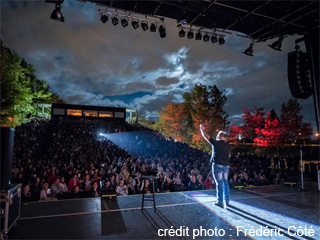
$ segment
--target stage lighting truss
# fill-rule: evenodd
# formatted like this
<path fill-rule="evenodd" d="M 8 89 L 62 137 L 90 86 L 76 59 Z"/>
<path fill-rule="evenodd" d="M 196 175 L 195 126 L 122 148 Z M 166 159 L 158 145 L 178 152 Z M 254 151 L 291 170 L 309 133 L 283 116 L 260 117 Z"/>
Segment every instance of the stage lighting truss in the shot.
<path fill-rule="evenodd" d="M 134 16 L 132 12 L 127 12 L 123 10 L 119 11 L 116 9 L 112 9 L 100 10 L 99 8 L 100 19 L 102 23 L 106 23 L 108 20 L 110 18 L 113 25 L 117 26 L 119 22 L 119 18 L 121 18 L 120 22 L 123 27 L 127 27 L 129 23 L 129 22 L 131 18 L 131 24 L 134 29 L 140 28 L 140 24 L 143 31 L 148 31 L 146 30 L 150 29 L 150 32 L 156 32 L 158 28 L 158 30 L 161 38 L 167 37 L 166 36 L 166 28 L 164 20 L 164 18 L 162 18 L 154 16 L 149 16 L 139 17 L 135 12 Z"/>

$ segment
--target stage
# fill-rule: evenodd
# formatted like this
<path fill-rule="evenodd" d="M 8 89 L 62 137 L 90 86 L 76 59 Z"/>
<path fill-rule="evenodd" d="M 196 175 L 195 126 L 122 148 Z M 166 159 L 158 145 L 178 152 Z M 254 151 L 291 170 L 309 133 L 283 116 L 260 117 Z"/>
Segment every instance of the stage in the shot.
<path fill-rule="evenodd" d="M 145 210 L 141 211 L 142 195 L 119 197 L 117 201 L 95 198 L 41 202 L 22 204 L 21 215 L 16 227 L 10 230 L 8 239 L 142 239 L 278 239 L 320 239 L 320 203 L 319 192 L 315 191 L 304 192 L 289 186 L 264 186 L 246 189 L 242 191 L 236 190 L 231 192 L 231 206 L 225 209 L 219 207 L 212 204 L 215 199 L 215 191 L 210 191 L 167 193 L 156 194 L 156 212 L 154 211 L 152 202 L 145 202 Z"/>

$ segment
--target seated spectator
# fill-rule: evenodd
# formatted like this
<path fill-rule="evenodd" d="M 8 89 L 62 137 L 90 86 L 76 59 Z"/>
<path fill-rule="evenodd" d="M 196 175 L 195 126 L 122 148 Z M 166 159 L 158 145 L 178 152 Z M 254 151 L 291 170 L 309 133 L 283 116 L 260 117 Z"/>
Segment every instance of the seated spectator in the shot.
<path fill-rule="evenodd" d="M 278 172 L 273 180 L 273 183 L 278 185 L 282 183 L 283 181 L 283 177 L 282 179 L 281 174 L 282 173 Z"/>
<path fill-rule="evenodd" d="M 176 176 L 174 177 L 173 184 L 173 191 L 177 192 L 178 191 L 183 191 L 187 190 L 187 186 L 184 185 L 181 180 L 180 176 L 180 172 L 177 172 Z"/>
<path fill-rule="evenodd" d="M 27 185 L 23 188 L 21 198 L 22 203 L 23 202 L 29 202 L 34 201 L 34 198 L 30 190 L 30 186 L 28 185 Z"/>
<path fill-rule="evenodd" d="M 230 179 L 229 184 L 230 188 L 233 189 L 237 187 L 239 187 L 243 186 L 242 183 L 238 177 L 237 173 L 234 173 L 233 178 Z"/>
<path fill-rule="evenodd" d="M 63 191 L 61 187 L 60 186 L 60 179 L 58 178 L 56 178 L 54 183 L 51 186 L 51 191 L 52 197 L 54 197 L 60 199 L 62 198 Z"/>
<path fill-rule="evenodd" d="M 63 192 L 66 193 L 68 192 L 68 188 L 65 182 L 65 178 L 63 176 L 62 178 L 61 176 L 59 185 Z"/>
<path fill-rule="evenodd" d="M 205 189 L 207 190 L 216 189 L 216 185 L 214 180 L 213 179 L 212 175 L 210 175 L 212 174 L 208 175 L 204 183 Z"/>
<path fill-rule="evenodd" d="M 254 181 L 250 178 L 249 179 L 249 175 L 246 173 L 244 173 L 244 176 L 242 180 L 242 185 L 245 187 L 249 187 L 250 185 L 254 185 Z"/>
<path fill-rule="evenodd" d="M 47 201 L 52 199 L 51 190 L 50 188 L 49 190 L 49 185 L 48 183 L 44 183 L 42 186 L 42 189 L 40 193 L 40 200 L 43 201 Z"/>
<path fill-rule="evenodd" d="M 42 189 L 41 181 L 40 177 L 36 177 L 35 181 L 32 186 L 32 191 L 34 196 L 34 200 L 38 201 L 39 199 L 40 201 L 40 193 Z"/>
<path fill-rule="evenodd" d="M 171 178 L 168 176 L 167 175 L 164 179 L 164 182 L 162 184 L 162 190 L 168 192 L 174 191 L 173 190 L 173 186 Z"/>
<path fill-rule="evenodd" d="M 125 183 L 129 183 L 129 180 L 130 174 L 127 170 L 126 166 L 124 166 L 121 168 L 121 172 L 119 173 L 119 177 L 120 179 L 124 179 L 125 181 Z"/>
<path fill-rule="evenodd" d="M 128 195 L 134 195 L 139 193 L 138 189 L 137 188 L 136 181 L 135 179 L 131 179 L 130 182 L 129 186 L 128 187 Z"/>
<path fill-rule="evenodd" d="M 128 195 L 128 190 L 127 185 L 124 184 L 124 179 L 121 179 L 119 184 L 116 188 L 116 192 L 118 196 L 124 196 Z"/>
<path fill-rule="evenodd" d="M 110 179 L 110 185 L 112 189 L 116 189 L 118 184 L 115 179 L 115 175 L 112 175 Z"/>
<path fill-rule="evenodd" d="M 70 179 L 68 185 L 69 192 L 73 192 L 72 191 L 76 186 L 79 187 L 79 182 L 77 174 L 75 174 L 74 173 L 73 178 Z"/>
<path fill-rule="evenodd" d="M 87 174 L 85 175 L 83 180 L 79 181 L 80 183 L 80 188 L 83 192 L 84 196 L 85 196 L 89 197 L 90 193 L 89 193 L 92 188 L 92 181 L 90 180 L 90 176 L 91 175 Z"/>
<path fill-rule="evenodd" d="M 92 187 L 90 191 L 89 192 L 89 197 L 99 197 L 101 196 L 101 192 L 99 188 L 98 187 L 98 183 L 96 182 L 94 182 Z"/>
<path fill-rule="evenodd" d="M 80 190 L 79 186 L 75 186 L 71 192 L 70 197 L 73 199 L 78 198 L 82 198 L 83 196 L 82 192 Z"/>
<path fill-rule="evenodd" d="M 200 173 L 197 177 L 198 184 L 200 185 L 200 190 L 203 190 L 204 188 L 203 178 L 201 174 Z"/>
<path fill-rule="evenodd" d="M 264 175 L 261 175 L 260 174 L 259 179 L 256 183 L 257 186 L 268 185 L 270 184 L 269 180 L 265 178 L 265 176 Z"/>
<path fill-rule="evenodd" d="M 162 184 L 164 181 L 163 175 L 162 172 L 158 172 L 157 176 L 158 176 L 156 180 L 157 184 L 157 185 L 161 187 L 161 191 L 162 189 Z"/>
<path fill-rule="evenodd" d="M 191 178 L 191 179 L 188 185 L 188 190 L 191 191 L 197 190 L 201 190 L 202 186 L 198 183 L 196 179 L 196 175 L 192 175 Z"/>
<path fill-rule="evenodd" d="M 48 183 L 50 187 L 55 181 L 57 177 L 56 178 L 55 171 L 51 171 L 51 174 L 48 178 Z"/>

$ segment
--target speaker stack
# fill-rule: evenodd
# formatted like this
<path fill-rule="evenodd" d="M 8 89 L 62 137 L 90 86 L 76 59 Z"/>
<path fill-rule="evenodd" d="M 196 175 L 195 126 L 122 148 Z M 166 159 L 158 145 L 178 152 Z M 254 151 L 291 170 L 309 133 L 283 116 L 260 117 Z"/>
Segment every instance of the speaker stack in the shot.
<path fill-rule="evenodd" d="M 0 191 L 6 190 L 10 188 L 11 186 L 12 165 L 13 155 L 14 135 L 14 129 L 12 128 L 5 127 L 1 127 L 1 140 L 0 144 L 1 148 L 0 147 L 1 156 L 0 163 L 1 161 L 0 167 L 1 165 L 0 174 Z"/>
<path fill-rule="evenodd" d="M 293 97 L 296 98 L 302 99 L 306 99 L 312 95 L 312 90 L 310 78 L 310 69 L 308 60 L 307 53 L 301 52 L 298 48 L 297 50 L 292 52 L 288 53 L 288 69 L 287 67 L 288 75 L 288 79 L 290 91 Z"/>

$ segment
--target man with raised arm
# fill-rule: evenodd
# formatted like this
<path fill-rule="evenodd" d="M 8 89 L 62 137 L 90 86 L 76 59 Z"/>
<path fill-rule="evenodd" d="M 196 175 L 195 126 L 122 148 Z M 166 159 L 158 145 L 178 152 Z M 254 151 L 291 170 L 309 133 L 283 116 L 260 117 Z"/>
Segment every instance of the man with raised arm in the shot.
<path fill-rule="evenodd" d="M 229 163 L 229 157 L 231 150 L 231 146 L 226 140 L 226 133 L 222 131 L 219 131 L 215 139 L 211 138 L 207 133 L 204 126 L 200 123 L 200 130 L 202 135 L 207 142 L 211 144 L 212 148 L 212 153 L 211 157 L 210 162 L 212 162 L 212 172 L 217 186 L 216 190 L 217 200 L 214 204 L 220 207 L 224 208 L 224 200 L 227 207 L 229 205 L 229 187 L 228 183 Z"/>

